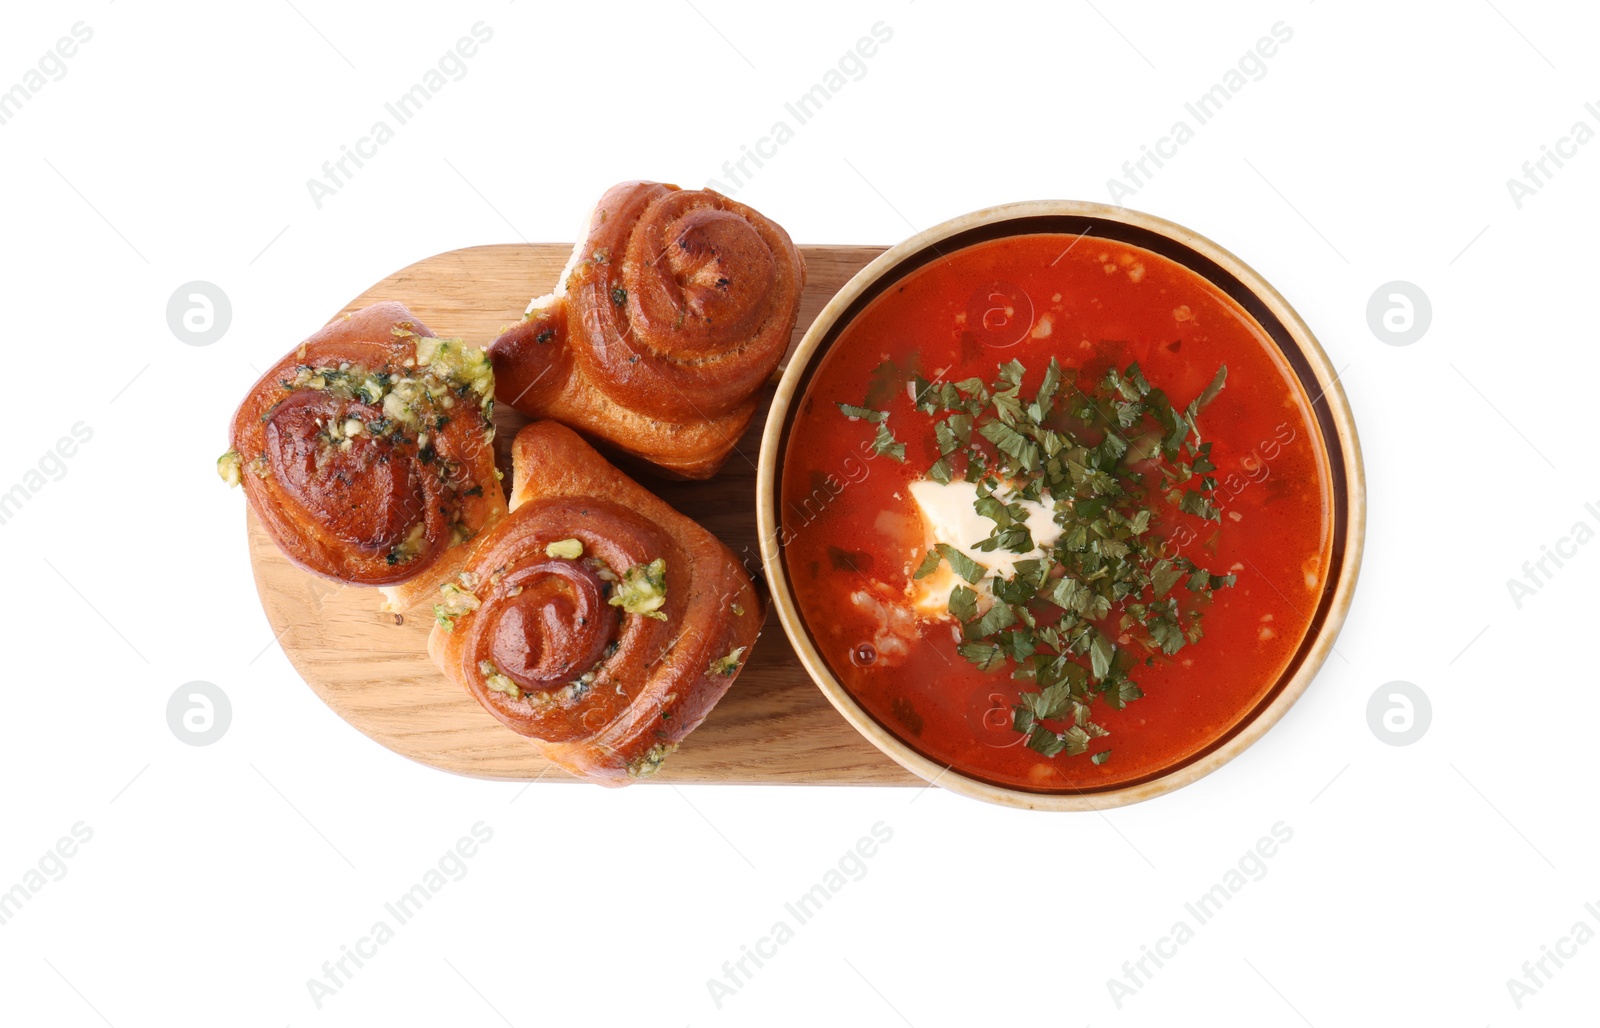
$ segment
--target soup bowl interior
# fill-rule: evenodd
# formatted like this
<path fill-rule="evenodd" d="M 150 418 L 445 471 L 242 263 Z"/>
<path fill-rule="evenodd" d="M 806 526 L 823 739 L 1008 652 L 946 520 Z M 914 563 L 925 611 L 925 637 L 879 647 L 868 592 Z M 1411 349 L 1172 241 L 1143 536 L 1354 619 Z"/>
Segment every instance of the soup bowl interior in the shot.
<path fill-rule="evenodd" d="M 1336 374 L 1308 327 L 1277 291 L 1233 254 L 1183 227 L 1146 214 L 1084 202 L 1042 201 L 999 206 L 959 217 L 893 247 L 854 277 L 819 314 L 786 367 L 763 435 L 759 464 L 757 507 L 762 557 L 777 616 L 809 674 L 839 712 L 886 755 L 927 781 L 974 798 L 1022 808 L 1064 810 L 1097 809 L 1149 799 L 1196 780 L 1235 757 L 1271 727 L 1304 691 L 1331 649 L 1352 598 L 1359 569 L 1364 529 L 1364 487 L 1356 429 Z M 1134 780 L 1080 788 L 1033 788 L 1001 781 L 929 757 L 904 731 L 872 715 L 834 673 L 801 609 L 785 558 L 783 514 L 784 459 L 796 437 L 798 412 L 812 382 L 841 335 L 867 310 L 918 271 L 968 247 L 1037 234 L 1065 237 L 1072 248 L 1104 240 L 1150 252 L 1194 273 L 1239 306 L 1302 394 L 1324 477 L 1327 565 L 1302 638 L 1282 669 L 1248 709 L 1204 744 Z"/>

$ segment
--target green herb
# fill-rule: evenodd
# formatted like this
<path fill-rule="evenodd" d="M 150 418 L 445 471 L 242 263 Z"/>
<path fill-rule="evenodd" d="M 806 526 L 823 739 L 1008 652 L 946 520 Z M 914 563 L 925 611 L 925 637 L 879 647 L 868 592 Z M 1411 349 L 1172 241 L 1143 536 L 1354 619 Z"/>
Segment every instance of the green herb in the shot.
<path fill-rule="evenodd" d="M 666 602 L 665 560 L 658 558 L 648 564 L 636 565 L 628 569 L 615 584 L 607 603 L 620 607 L 626 612 L 664 621 L 667 615 L 660 609 Z"/>
<path fill-rule="evenodd" d="M 886 420 L 889 412 L 876 410 L 860 406 L 839 402 L 835 405 L 848 417 L 859 419 L 874 423 L 880 423 Z"/>
<path fill-rule="evenodd" d="M 1192 425 L 1196 416 L 1219 395 L 1225 385 L 1227 374 L 1226 366 L 1222 366 L 1205 389 L 1189 406 L 1186 410 L 1186 414 Z"/>
<path fill-rule="evenodd" d="M 1013 608 L 1007 604 L 996 602 L 976 620 L 967 625 L 965 632 L 970 641 L 985 639 L 1017 623 L 1018 618 Z"/>
<path fill-rule="evenodd" d="M 903 443 L 898 442 L 886 424 L 880 423 L 877 428 L 873 442 L 873 451 L 879 455 L 888 456 L 900 463 L 905 463 L 905 447 Z"/>
<path fill-rule="evenodd" d="M 955 573 L 972 584 L 980 583 L 988 571 L 961 551 L 946 543 L 937 543 L 936 552 L 948 562 Z"/>
<path fill-rule="evenodd" d="M 948 599 L 948 608 L 951 614 L 964 623 L 975 617 L 977 613 L 977 594 L 972 590 L 964 586 L 956 586 L 952 590 Z"/>
<path fill-rule="evenodd" d="M 614 304 L 618 306 L 622 306 L 626 304 L 628 295 L 626 289 L 620 287 L 612 289 L 611 296 Z"/>
<path fill-rule="evenodd" d="M 453 631 L 456 619 L 479 608 L 481 603 L 475 593 L 465 585 L 469 582 L 476 583 L 476 577 L 470 573 L 463 573 L 459 578 L 459 583 L 455 581 L 447 582 L 440 586 L 441 602 L 434 604 L 433 609 L 437 625 L 445 631 Z"/>
<path fill-rule="evenodd" d="M 911 376 L 915 411 L 932 419 L 932 434 L 939 453 L 927 476 L 938 483 L 961 478 L 978 486 L 975 510 L 994 524 L 988 537 L 971 545 L 980 552 L 1036 553 L 1023 500 L 1050 506 L 1061 534 L 1039 557 L 1016 561 L 1013 577 L 1001 578 L 949 544 L 938 544 L 917 566 L 913 578 L 927 578 L 944 562 L 967 583 L 951 589 L 947 607 L 961 627 L 960 655 L 985 672 L 1011 665 L 1012 678 L 1028 684 L 1013 712 L 1013 727 L 1043 756 L 1087 754 L 1091 740 L 1108 734 L 1090 715 L 1097 699 L 1117 710 L 1144 695 L 1129 674 L 1135 667 L 1169 657 L 1202 638 L 1202 611 L 1215 589 L 1233 586 L 1234 576 L 1213 574 L 1182 555 L 1154 529 L 1168 512 L 1219 522 L 1209 442 L 1202 441 L 1197 417 L 1225 388 L 1225 366 L 1187 406 L 1179 407 L 1146 379 L 1137 363 L 1083 382 L 1052 358 L 1031 398 L 1021 391 L 1028 370 L 1017 360 L 999 366 L 993 383 L 974 378 L 948 384 Z M 874 424 L 874 450 L 904 461 L 904 444 L 895 439 L 885 411 L 839 403 L 842 413 Z M 1109 759 L 1109 749 L 1090 756 L 1097 765 Z"/>
<path fill-rule="evenodd" d="M 629 777 L 647 777 L 658 772 L 668 757 L 676 750 L 678 743 L 656 743 L 643 755 L 627 764 L 626 771 Z"/>
<path fill-rule="evenodd" d="M 998 667 L 1004 663 L 1006 656 L 1004 652 L 998 645 L 990 644 L 963 643 L 957 647 L 959 654 L 983 671 L 988 671 Z"/>
<path fill-rule="evenodd" d="M 708 667 L 708 675 L 731 677 L 737 672 L 740 666 L 740 658 L 746 648 L 742 646 L 734 649 L 724 656 L 713 660 Z"/>
<path fill-rule="evenodd" d="M 876 455 L 888 456 L 900 463 L 905 463 L 905 445 L 896 439 L 885 423 L 889 415 L 887 411 L 875 409 L 869 406 L 836 402 L 836 405 L 844 415 L 850 418 L 864 421 L 877 425 L 871 447 Z"/>

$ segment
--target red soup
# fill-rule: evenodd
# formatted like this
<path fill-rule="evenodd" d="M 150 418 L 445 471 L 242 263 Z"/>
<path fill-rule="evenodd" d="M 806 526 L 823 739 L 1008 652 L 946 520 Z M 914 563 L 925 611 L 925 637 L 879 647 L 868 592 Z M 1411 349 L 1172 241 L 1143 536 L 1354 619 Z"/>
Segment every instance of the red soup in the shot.
<path fill-rule="evenodd" d="M 995 784 L 1046 791 L 1106 788 L 1147 778 L 1202 753 L 1242 721 L 1295 660 L 1329 575 L 1331 486 L 1310 400 L 1273 342 L 1239 304 L 1194 272 L 1147 249 L 1091 237 L 1039 233 L 976 243 L 922 265 L 877 297 L 848 323 L 815 369 L 794 416 L 782 465 L 780 542 L 796 601 L 817 648 L 844 686 L 874 719 L 932 761 Z"/>

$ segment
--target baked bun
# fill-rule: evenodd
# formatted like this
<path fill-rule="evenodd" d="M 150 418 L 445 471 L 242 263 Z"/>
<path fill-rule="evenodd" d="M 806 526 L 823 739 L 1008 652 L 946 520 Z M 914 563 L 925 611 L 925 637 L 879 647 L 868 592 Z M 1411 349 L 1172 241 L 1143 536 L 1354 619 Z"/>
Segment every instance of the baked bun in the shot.
<path fill-rule="evenodd" d="M 456 575 L 466 558 L 466 543 L 504 516 L 507 507 L 494 463 L 493 372 L 483 351 L 438 337 L 399 303 L 383 302 L 335 320 L 291 351 L 256 382 L 232 419 L 229 451 L 217 462 L 220 475 L 231 484 L 242 484 L 251 508 L 282 552 L 299 567 L 342 583 L 384 589 L 387 609 L 403 610 Z"/>
<path fill-rule="evenodd" d="M 529 417 L 554 419 L 679 477 L 710 478 L 731 452 L 755 412 L 754 393 L 767 381 L 789 347 L 805 277 L 805 262 L 785 231 L 761 213 L 711 190 L 684 190 L 672 185 L 641 181 L 618 184 L 602 196 L 556 290 L 533 301 L 524 320 L 501 335 L 489 349 L 504 400 Z"/>
<path fill-rule="evenodd" d="M 549 421 L 528 424 L 514 440 L 511 513 L 481 538 L 458 581 L 442 586 L 428 651 L 443 672 L 466 689 L 492 716 L 532 741 L 546 758 L 576 775 L 613 787 L 653 774 L 726 692 L 749 657 L 764 622 L 764 605 L 750 578 L 726 546 L 698 525 L 622 474 L 571 430 Z"/>

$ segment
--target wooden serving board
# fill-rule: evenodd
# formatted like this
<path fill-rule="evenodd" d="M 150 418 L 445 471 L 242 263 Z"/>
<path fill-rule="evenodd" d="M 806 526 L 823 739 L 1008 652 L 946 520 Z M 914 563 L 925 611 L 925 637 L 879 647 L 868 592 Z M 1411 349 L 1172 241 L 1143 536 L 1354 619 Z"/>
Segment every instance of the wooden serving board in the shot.
<path fill-rule="evenodd" d="M 465 691 L 442 676 L 425 653 L 432 620 L 421 607 L 402 618 L 380 612 L 377 591 L 340 586 L 299 570 L 283 557 L 253 515 L 248 515 L 249 546 L 257 588 L 271 627 L 296 670 L 331 709 L 361 732 L 396 753 L 439 769 L 486 779 L 562 781 L 574 780 L 539 757 L 533 745 L 492 718 Z M 737 682 L 650 783 L 691 783 L 920 785 L 922 781 L 896 765 L 863 738 L 837 713 L 803 670 L 776 619 L 772 616 Z M 380 300 L 400 300 L 438 335 L 486 345 L 521 317 L 529 299 L 552 289 L 572 249 L 566 244 L 484 246 L 448 252 L 411 265 L 382 280 L 346 306 L 336 317 Z M 740 555 L 756 555 L 755 461 L 772 385 L 762 392 L 762 410 L 721 472 L 708 483 L 665 482 L 632 467 L 624 468 L 679 510 L 703 524 Z M 883 251 L 876 247 L 801 246 L 807 263 L 807 281 L 791 346 L 799 341 L 822 307 L 854 273 Z M 525 419 L 501 403 L 496 414 L 499 440 L 506 447 Z"/>

